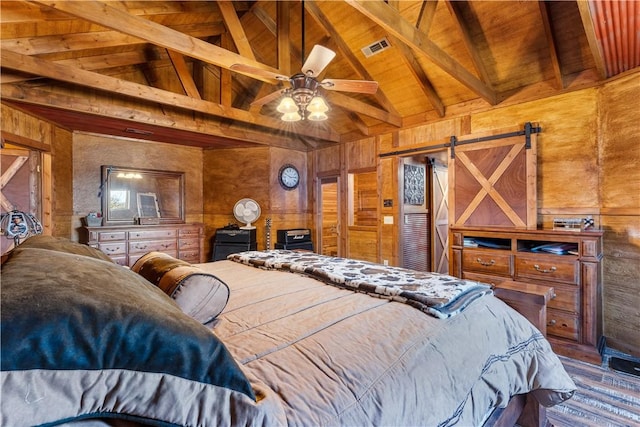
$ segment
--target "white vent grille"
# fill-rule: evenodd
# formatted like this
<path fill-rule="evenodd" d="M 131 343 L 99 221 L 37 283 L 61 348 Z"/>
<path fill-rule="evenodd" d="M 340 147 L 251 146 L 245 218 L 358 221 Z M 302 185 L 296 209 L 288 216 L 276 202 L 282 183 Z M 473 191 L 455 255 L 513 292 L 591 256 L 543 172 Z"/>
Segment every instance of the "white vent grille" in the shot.
<path fill-rule="evenodd" d="M 389 48 L 390 46 L 388 39 L 384 38 L 378 41 L 377 41 L 372 44 L 361 49 L 365 56 L 369 57 Z"/>

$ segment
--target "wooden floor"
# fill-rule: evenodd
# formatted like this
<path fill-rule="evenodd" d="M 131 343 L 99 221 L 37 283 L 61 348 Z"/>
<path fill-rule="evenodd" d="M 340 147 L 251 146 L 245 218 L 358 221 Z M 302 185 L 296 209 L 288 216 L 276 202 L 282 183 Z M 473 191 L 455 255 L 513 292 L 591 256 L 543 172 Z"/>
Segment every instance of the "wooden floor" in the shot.
<path fill-rule="evenodd" d="M 557 427 L 605 427 L 640 426 L 640 377 L 623 373 L 563 357 L 560 357 L 567 371 L 577 385 L 577 390 L 573 397 L 563 404 L 547 409 L 547 414 L 550 422 Z"/>

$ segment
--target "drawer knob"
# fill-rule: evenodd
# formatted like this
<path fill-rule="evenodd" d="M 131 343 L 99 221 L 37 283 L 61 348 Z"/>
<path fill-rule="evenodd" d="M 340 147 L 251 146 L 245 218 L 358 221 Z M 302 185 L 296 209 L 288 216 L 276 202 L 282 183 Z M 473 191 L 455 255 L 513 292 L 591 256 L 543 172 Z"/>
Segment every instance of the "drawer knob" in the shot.
<path fill-rule="evenodd" d="M 553 319 L 548 322 L 548 326 L 553 326 L 557 323 L 555 319 Z"/>
<path fill-rule="evenodd" d="M 142 249 L 143 250 L 147 248 L 147 245 L 136 245 L 137 250 L 138 249 Z"/>
<path fill-rule="evenodd" d="M 488 261 L 483 261 L 479 256 L 476 260 L 478 263 L 484 266 L 490 266 L 495 264 L 495 260 L 491 259 L 491 260 L 487 262 Z"/>
<path fill-rule="evenodd" d="M 555 266 L 551 266 L 549 269 L 545 269 L 541 268 L 538 264 L 536 264 L 533 266 L 536 271 L 543 273 L 552 273 L 556 271 L 556 267 Z"/>
<path fill-rule="evenodd" d="M 104 249 L 108 252 L 116 252 L 120 250 L 120 248 L 118 247 L 114 248 L 106 248 Z"/>

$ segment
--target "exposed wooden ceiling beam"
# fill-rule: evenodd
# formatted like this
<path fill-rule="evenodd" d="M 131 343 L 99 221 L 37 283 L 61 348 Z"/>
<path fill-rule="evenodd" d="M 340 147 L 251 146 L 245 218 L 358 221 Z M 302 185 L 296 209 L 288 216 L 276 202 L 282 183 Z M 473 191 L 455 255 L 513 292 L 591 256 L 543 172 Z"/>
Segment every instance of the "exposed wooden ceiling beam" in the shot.
<path fill-rule="evenodd" d="M 557 85 L 555 86 L 560 89 L 564 88 L 563 78 L 559 60 L 556 47 L 556 42 L 554 37 L 553 28 L 549 12 L 549 4 L 545 1 L 539 1 L 539 6 L 542 24 L 544 29 L 549 49 L 551 64 Z"/>
<path fill-rule="evenodd" d="M 40 36 L 35 38 L 31 37 L 24 37 L 0 40 L 0 47 L 24 54 L 31 55 L 48 55 L 78 50 L 86 50 L 99 49 L 111 47 L 128 46 L 147 43 L 145 40 L 113 30 L 107 31 L 98 31 L 82 33 L 65 34 L 63 44 L 60 35 Z M 177 25 L 166 27 L 193 37 L 204 37 L 218 36 L 226 31 L 224 25 L 215 23 L 207 25 L 202 24 L 192 25 Z"/>
<path fill-rule="evenodd" d="M 118 79 L 84 70 L 76 69 L 40 59 L 4 50 L 0 52 L 3 66 L 71 83 L 125 95 L 144 100 L 200 112 L 282 131 L 284 124 L 279 120 L 253 114 L 249 112 L 206 101 L 201 100 L 135 83 Z M 320 132 L 316 129 L 308 129 L 303 126 L 298 126 L 294 132 L 313 137 L 335 141 L 339 140 L 339 136 L 332 132 Z"/>
<path fill-rule="evenodd" d="M 427 34 L 431 26 L 437 8 L 438 0 L 423 0 L 419 14 L 417 19 L 416 26 L 419 30 L 425 34 Z"/>
<path fill-rule="evenodd" d="M 595 33 L 595 28 L 588 0 L 577 0 L 577 3 L 580 15 L 590 49 L 595 63 L 599 78 L 604 79 L 607 77 L 606 67 L 603 52 Z"/>
<path fill-rule="evenodd" d="M 381 0 L 374 1 L 356 0 L 345 0 L 345 2 L 382 27 L 389 33 L 397 37 L 413 49 L 424 54 L 432 61 L 455 79 L 477 94 L 491 105 L 497 105 L 497 93 L 490 88 L 435 44 L 424 34 L 407 21 L 395 10 Z"/>
<path fill-rule="evenodd" d="M 437 112 L 440 117 L 445 117 L 445 107 L 441 99 L 437 93 L 431 82 L 412 51 L 400 40 L 392 36 L 389 36 L 393 44 L 400 50 L 403 58 L 416 79 L 419 82 L 422 89 L 431 104 Z"/>
<path fill-rule="evenodd" d="M 169 49 L 167 51 L 179 79 L 186 94 L 191 97 L 198 99 L 202 99 L 188 67 L 186 63 L 183 55 L 182 55 Z"/>
<path fill-rule="evenodd" d="M 115 104 L 99 103 L 97 108 L 95 101 L 84 97 L 77 97 L 35 88 L 3 84 L 0 88 L 0 96 L 5 100 L 13 100 L 30 104 L 56 108 L 65 111 L 85 114 L 112 119 L 122 120 L 123 128 L 128 122 L 133 127 L 143 125 L 176 129 L 184 131 L 211 135 L 213 141 L 217 137 L 233 139 L 242 142 L 250 142 L 265 145 L 271 145 L 298 150 L 305 149 L 297 136 L 293 137 L 284 133 L 269 134 L 259 130 L 252 130 L 245 127 L 229 126 L 213 120 L 187 120 L 183 117 L 178 118 L 168 115 L 132 109 Z M 277 134 L 277 138 L 273 137 Z"/>
<path fill-rule="evenodd" d="M 360 117 L 355 113 L 351 111 L 346 111 L 346 113 L 349 117 L 352 122 L 361 133 L 365 136 L 369 136 L 370 132 L 368 127 Z"/>
<path fill-rule="evenodd" d="M 233 2 L 225 1 L 216 2 L 216 3 L 220 9 L 226 26 L 231 37 L 240 55 L 255 61 L 255 57 L 249 41 L 235 10 Z"/>
<path fill-rule="evenodd" d="M 310 2 L 305 2 L 305 8 L 324 30 L 331 35 L 331 40 L 337 47 L 341 55 L 348 61 L 351 66 L 362 78 L 370 80 L 375 80 L 355 56 L 345 41 L 340 37 L 339 33 L 327 18 L 325 14 L 320 9 L 317 4 Z M 391 102 L 386 96 L 380 87 L 374 96 L 387 111 L 393 115 L 399 115 Z"/>
<path fill-rule="evenodd" d="M 487 69 L 486 68 L 482 57 L 475 44 L 468 25 L 464 20 L 462 8 L 465 2 L 445 0 L 445 2 L 453 19 L 455 24 L 462 35 L 462 39 L 476 69 L 482 80 L 489 88 L 493 90 Z"/>
<path fill-rule="evenodd" d="M 397 127 L 402 126 L 402 118 L 398 115 L 390 113 L 385 110 L 377 108 L 351 97 L 336 91 L 326 91 L 325 94 L 329 101 L 334 104 L 341 107 L 382 121 Z"/>
<path fill-rule="evenodd" d="M 285 1 L 281 1 L 276 3 L 277 31 L 277 49 L 278 67 L 284 75 L 291 76 L 291 52 L 290 29 L 290 3 Z"/>
<path fill-rule="evenodd" d="M 104 2 L 96 1 L 88 2 L 66 1 L 35 1 L 35 3 L 68 13 L 72 15 L 139 38 L 159 46 L 176 51 L 188 56 L 228 69 L 235 64 L 242 64 L 276 73 L 280 71 L 273 68 L 193 37 L 187 35 L 151 21 L 135 16 L 111 6 Z M 271 82 L 270 78 L 264 80 Z"/>
<path fill-rule="evenodd" d="M 260 3 L 255 3 L 251 9 L 251 13 L 253 13 L 263 24 L 267 28 L 269 32 L 275 35 L 277 30 L 277 26 L 276 21 L 274 21 L 264 9 L 260 5 Z"/>

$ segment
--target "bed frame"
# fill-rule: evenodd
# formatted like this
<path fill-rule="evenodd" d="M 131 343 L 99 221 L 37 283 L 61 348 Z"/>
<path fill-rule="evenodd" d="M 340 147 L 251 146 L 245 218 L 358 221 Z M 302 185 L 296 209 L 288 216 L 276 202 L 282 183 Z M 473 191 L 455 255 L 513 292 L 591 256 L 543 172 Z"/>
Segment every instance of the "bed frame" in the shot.
<path fill-rule="evenodd" d="M 524 427 L 551 427 L 546 415 L 546 408 L 540 404 L 531 393 L 527 394 L 517 395 L 513 397 L 506 408 L 497 408 L 487 420 L 484 424 L 485 427 L 511 427 L 516 425 Z"/>

